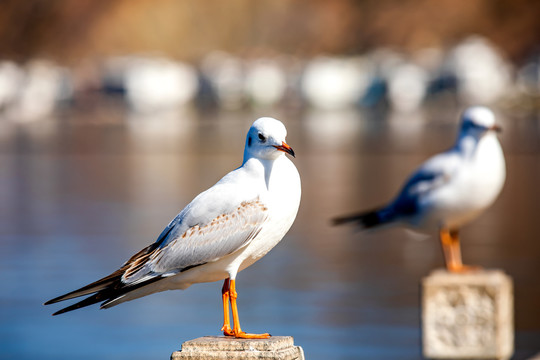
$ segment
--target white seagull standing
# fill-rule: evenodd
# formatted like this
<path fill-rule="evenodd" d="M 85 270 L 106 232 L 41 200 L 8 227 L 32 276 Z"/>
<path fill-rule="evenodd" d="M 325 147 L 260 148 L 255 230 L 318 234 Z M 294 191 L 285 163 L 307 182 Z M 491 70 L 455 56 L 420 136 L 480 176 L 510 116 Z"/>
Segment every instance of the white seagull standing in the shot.
<path fill-rule="evenodd" d="M 451 149 L 430 158 L 415 171 L 405 184 L 398 196 L 389 204 L 373 210 L 354 215 L 334 219 L 335 224 L 354 222 L 359 223 L 364 228 L 372 228 L 380 226 L 400 223 L 424 230 L 438 229 L 447 269 L 453 272 L 463 272 L 472 268 L 463 265 L 459 240 L 459 229 L 479 215 L 495 201 L 503 186 L 506 176 L 504 156 L 496 134 L 501 129 L 495 122 L 495 115 L 486 107 L 472 107 L 463 112 L 461 127 L 455 144 Z"/>
<path fill-rule="evenodd" d="M 229 173 L 213 186 L 200 194 L 179 213 L 167 226 L 154 243 L 134 255 L 119 269 L 110 275 L 79 289 L 48 301 L 45 305 L 86 295 L 91 295 L 79 302 L 55 313 L 59 314 L 100 302 L 102 308 L 108 308 L 127 301 L 161 291 L 187 288 L 195 283 L 219 281 L 225 279 L 222 291 L 224 322 L 222 329 L 225 335 L 241 338 L 268 338 L 270 334 L 248 334 L 241 330 L 236 303 L 237 295 L 235 284 L 237 273 L 260 259 L 280 241 L 294 222 L 300 204 L 301 188 L 299 173 L 293 163 L 284 154 L 295 156 L 293 149 L 285 142 L 286 128 L 279 120 L 266 117 L 255 121 L 250 128 L 247 135 L 242 166 Z M 229 302 L 232 309 L 233 323 L 232 328 L 229 315 Z"/>

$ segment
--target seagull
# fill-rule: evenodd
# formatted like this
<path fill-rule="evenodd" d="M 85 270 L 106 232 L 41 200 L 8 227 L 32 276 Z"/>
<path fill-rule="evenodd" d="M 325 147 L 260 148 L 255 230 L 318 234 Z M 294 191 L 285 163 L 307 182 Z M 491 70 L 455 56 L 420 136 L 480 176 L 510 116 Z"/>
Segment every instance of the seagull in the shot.
<path fill-rule="evenodd" d="M 495 117 L 492 111 L 485 107 L 476 106 L 466 109 L 462 115 L 461 127 L 454 146 L 447 151 L 433 156 L 420 166 L 409 178 L 396 198 L 388 204 L 372 210 L 349 216 L 339 217 L 333 220 L 336 225 L 352 222 L 366 229 L 388 225 L 401 224 L 426 231 L 438 229 L 447 270 L 451 272 L 464 272 L 472 270 L 476 267 L 463 265 L 462 261 L 459 238 L 459 231 L 462 226 L 470 222 L 488 208 L 495 200 L 503 187 L 506 175 L 504 155 L 496 135 L 501 129 L 495 122 Z"/>
<path fill-rule="evenodd" d="M 196 197 L 166 226 L 155 242 L 135 254 L 116 271 L 105 277 L 79 289 L 47 301 L 46 305 L 82 296 L 90 295 L 84 299 L 53 314 L 57 315 L 100 302 L 103 309 L 154 293 L 168 290 L 185 289 L 195 283 L 223 281 L 222 296 L 225 323 L 221 329 L 225 335 L 240 338 L 269 338 L 269 334 L 252 334 L 242 331 L 238 315 L 236 286 L 235 282 L 237 274 L 261 258 L 280 242 L 293 224 L 300 204 L 301 192 L 300 176 L 294 164 L 285 154 L 295 157 L 294 151 L 285 141 L 287 130 L 281 121 L 264 116 L 253 123 L 247 134 L 242 165 L 226 175 L 213 186 Z M 233 326 L 230 320 L 229 305 L 232 311 Z"/>

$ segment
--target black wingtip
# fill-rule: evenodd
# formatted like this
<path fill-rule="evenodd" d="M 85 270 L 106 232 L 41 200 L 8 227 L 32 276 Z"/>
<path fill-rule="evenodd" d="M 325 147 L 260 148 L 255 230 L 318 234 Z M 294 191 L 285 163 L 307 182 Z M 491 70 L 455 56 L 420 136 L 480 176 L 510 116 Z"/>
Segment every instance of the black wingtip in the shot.
<path fill-rule="evenodd" d="M 337 226 L 349 223 L 356 223 L 365 229 L 375 227 L 382 223 L 381 218 L 377 210 L 346 216 L 333 218 L 331 221 L 333 226 Z"/>
<path fill-rule="evenodd" d="M 57 303 L 62 301 L 67 300 L 71 298 L 70 295 L 76 292 L 71 292 L 57 297 L 49 300 L 43 303 L 44 306 L 49 305 Z M 79 295 L 82 296 L 84 295 Z"/>
<path fill-rule="evenodd" d="M 57 316 L 74 310 L 79 308 L 80 307 L 74 308 L 67 307 L 53 313 L 52 316 Z"/>
<path fill-rule="evenodd" d="M 336 226 L 345 224 L 350 222 L 352 221 L 348 218 L 350 217 L 339 217 L 335 218 L 332 218 L 330 221 L 332 226 Z"/>
<path fill-rule="evenodd" d="M 60 309 L 62 310 L 59 310 L 51 314 L 52 317 L 53 315 L 53 317 L 64 313 L 67 312 L 65 309 Z"/>
<path fill-rule="evenodd" d="M 77 303 L 59 310 L 53 313 L 52 316 L 56 316 L 69 312 L 88 306 L 93 304 L 97 302 L 83 303 L 82 301 L 78 303 Z"/>
<path fill-rule="evenodd" d="M 107 299 L 111 296 L 111 290 L 107 291 L 102 291 L 94 294 L 76 303 L 64 308 L 59 310 L 52 314 L 54 316 L 58 315 L 75 310 L 92 305 Z"/>
<path fill-rule="evenodd" d="M 45 302 L 42 304 L 46 306 L 46 305 L 50 305 L 58 302 L 62 300 L 59 300 L 59 297 L 56 298 L 52 299 Z"/>

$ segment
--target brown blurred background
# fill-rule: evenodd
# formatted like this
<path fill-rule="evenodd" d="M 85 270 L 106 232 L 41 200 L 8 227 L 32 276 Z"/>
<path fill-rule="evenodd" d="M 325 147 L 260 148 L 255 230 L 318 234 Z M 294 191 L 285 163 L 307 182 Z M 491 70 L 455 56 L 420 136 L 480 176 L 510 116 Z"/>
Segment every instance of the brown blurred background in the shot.
<path fill-rule="evenodd" d="M 77 1 L 61 0 L 4 0 L 0 6 L 0 57 L 20 61 L 33 57 L 47 58 L 67 65 L 86 57 L 120 55 L 131 53 L 163 52 L 183 60 L 196 60 L 212 49 L 219 49 L 239 54 L 256 51 L 286 53 L 307 56 L 319 53 L 350 54 L 362 52 L 381 46 L 393 46 L 405 52 L 427 47 L 450 47 L 472 32 L 484 36 L 504 51 L 513 62 L 521 62 L 537 49 L 540 42 L 540 2 L 524 0 L 475 0 L 471 1 L 439 0 L 377 0 L 357 1 L 351 0 L 251 1 L 247 0 L 213 1 L 81 0 Z"/>

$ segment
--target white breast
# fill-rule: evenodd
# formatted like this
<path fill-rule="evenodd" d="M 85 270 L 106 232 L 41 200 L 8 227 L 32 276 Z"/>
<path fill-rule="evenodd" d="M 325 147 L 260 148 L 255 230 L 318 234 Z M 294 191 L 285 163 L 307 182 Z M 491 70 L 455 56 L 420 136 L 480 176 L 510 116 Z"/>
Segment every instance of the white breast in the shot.
<path fill-rule="evenodd" d="M 472 156 L 464 159 L 462 165 L 451 181 L 451 183 L 441 195 L 444 199 L 443 204 L 439 209 L 441 225 L 452 228 L 460 227 L 479 215 L 494 202 L 504 185 L 506 174 L 504 156 L 499 143 L 495 135 L 488 134 L 481 140 Z"/>
<path fill-rule="evenodd" d="M 238 259 L 241 260 L 240 270 L 244 269 L 262 257 L 281 241 L 292 225 L 296 217 L 300 203 L 301 191 L 301 186 L 299 173 L 293 163 L 286 156 L 282 156 L 274 162 L 269 176 L 267 179 L 267 192 L 264 198 L 265 202 L 268 206 L 269 212 L 268 219 L 260 233 L 246 248 Z"/>

